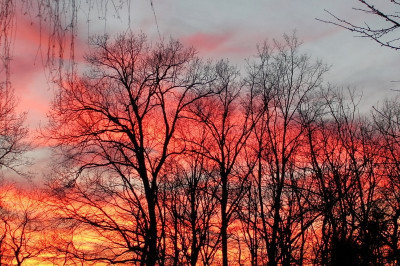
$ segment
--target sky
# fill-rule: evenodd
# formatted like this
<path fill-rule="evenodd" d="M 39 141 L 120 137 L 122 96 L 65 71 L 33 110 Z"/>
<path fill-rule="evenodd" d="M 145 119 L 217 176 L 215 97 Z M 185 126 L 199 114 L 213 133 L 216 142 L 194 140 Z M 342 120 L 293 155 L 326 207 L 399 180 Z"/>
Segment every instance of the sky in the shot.
<path fill-rule="evenodd" d="M 202 58 L 227 59 L 239 67 L 244 67 L 246 59 L 256 55 L 256 46 L 266 40 L 280 39 L 284 33 L 290 34 L 295 31 L 298 38 L 303 41 L 302 51 L 330 66 L 330 70 L 324 79 L 334 87 L 355 89 L 357 94 L 363 96 L 359 108 L 368 115 L 368 110 L 386 97 L 395 97 L 399 92 L 393 91 L 400 88 L 400 83 L 392 82 L 400 79 L 400 69 L 397 64 L 400 58 L 400 52 L 382 47 L 375 43 L 336 26 L 320 22 L 315 18 L 330 19 L 329 14 L 323 10 L 328 10 L 339 17 L 348 19 L 356 24 L 366 22 L 373 24 L 381 23 L 374 17 L 367 17 L 351 8 L 360 6 L 356 0 L 229 0 L 224 1 L 206 0 L 165 1 L 153 0 L 154 13 L 149 0 L 132 0 L 129 7 L 125 6 L 118 10 L 119 0 L 109 1 L 107 9 L 94 6 L 88 16 L 87 1 L 82 1 L 78 17 L 78 37 L 76 41 L 76 57 L 79 62 L 88 50 L 87 41 L 90 35 L 107 33 L 112 36 L 130 29 L 134 32 L 144 32 L 153 41 L 159 41 L 158 31 L 162 38 L 175 38 L 187 45 L 195 47 Z M 43 66 L 46 55 L 46 31 L 28 16 L 18 15 L 17 20 L 17 29 L 15 33 L 11 79 L 19 101 L 18 110 L 27 112 L 27 125 L 33 133 L 47 122 L 46 117 L 54 90 L 48 83 L 49 78 Z M 45 147 L 39 147 L 30 154 L 35 162 L 36 176 L 45 171 L 49 153 Z M 384 9 L 390 7 L 383 5 Z"/>

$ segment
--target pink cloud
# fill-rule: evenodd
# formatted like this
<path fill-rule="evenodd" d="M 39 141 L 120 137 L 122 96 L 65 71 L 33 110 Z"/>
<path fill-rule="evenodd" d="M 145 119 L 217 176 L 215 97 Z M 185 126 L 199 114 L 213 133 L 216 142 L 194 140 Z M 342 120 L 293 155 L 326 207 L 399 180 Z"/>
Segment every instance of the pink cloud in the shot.
<path fill-rule="evenodd" d="M 238 35 L 233 31 L 228 31 L 221 34 L 212 34 L 200 32 L 195 34 L 183 37 L 180 40 L 187 46 L 193 46 L 196 50 L 200 52 L 200 57 L 210 57 L 215 59 L 228 58 L 232 62 L 238 63 L 238 64 L 242 63 L 244 59 L 252 55 L 255 51 L 257 42 L 253 42 L 246 39 L 246 41 L 242 40 L 238 40 Z"/>
<path fill-rule="evenodd" d="M 38 21 L 30 17 L 19 14 L 17 18 L 17 28 L 15 36 L 15 43 L 13 51 L 13 55 L 11 65 L 11 78 L 12 84 L 20 101 L 18 109 L 33 111 L 37 115 L 44 117 L 47 112 L 52 93 L 49 89 L 49 69 L 46 69 L 46 62 L 48 58 L 49 39 L 51 35 L 48 26 L 44 25 L 40 26 Z M 74 39 L 75 49 L 75 61 L 83 61 L 83 53 L 87 50 L 87 46 L 86 42 L 81 40 L 79 36 Z M 70 37 L 66 36 L 64 51 L 64 58 L 69 59 L 69 45 Z M 54 59 L 58 60 L 57 52 Z"/>
<path fill-rule="evenodd" d="M 220 48 L 224 46 L 232 39 L 233 33 L 225 33 L 220 35 L 214 34 L 210 34 L 202 33 L 200 32 L 193 35 L 184 37 L 182 38 L 182 42 L 187 45 L 193 46 L 200 51 L 208 52 L 212 52 L 218 49 L 222 49 Z"/>

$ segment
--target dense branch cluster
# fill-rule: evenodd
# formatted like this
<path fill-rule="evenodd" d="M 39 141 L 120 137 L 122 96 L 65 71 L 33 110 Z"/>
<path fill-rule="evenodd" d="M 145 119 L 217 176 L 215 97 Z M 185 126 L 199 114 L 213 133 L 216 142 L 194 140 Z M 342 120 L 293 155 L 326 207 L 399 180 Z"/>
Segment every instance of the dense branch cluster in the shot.
<path fill-rule="evenodd" d="M 246 68 L 241 71 L 226 61 L 206 62 L 197 57 L 194 48 L 184 48 L 178 40 L 153 44 L 143 36 L 128 33 L 111 40 L 106 35 L 91 39 L 92 51 L 86 58 L 91 68 L 59 83 L 59 90 L 52 104 L 49 125 L 44 133 L 54 147 L 55 170 L 47 181 L 46 195 L 39 193 L 40 198 L 26 194 L 13 204 L 1 202 L 0 261 L 21 265 L 27 262 L 60 265 L 99 265 L 120 264 L 155 265 L 320 265 L 397 265 L 400 261 L 398 220 L 400 216 L 399 178 L 400 126 L 400 107 L 396 101 L 388 101 L 380 108 L 372 111 L 372 119 L 358 114 L 357 97 L 326 85 L 323 79 L 328 67 L 299 51 L 300 43 L 294 36 L 285 36 L 281 42 L 265 43 L 259 46 L 257 56 L 248 60 Z"/>

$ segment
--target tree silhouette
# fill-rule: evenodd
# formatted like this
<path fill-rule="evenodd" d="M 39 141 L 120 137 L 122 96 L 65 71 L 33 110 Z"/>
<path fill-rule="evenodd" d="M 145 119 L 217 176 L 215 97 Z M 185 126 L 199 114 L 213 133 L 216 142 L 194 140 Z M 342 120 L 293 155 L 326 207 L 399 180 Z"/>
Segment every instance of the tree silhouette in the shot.
<path fill-rule="evenodd" d="M 103 216 L 88 213 L 80 214 L 80 221 L 104 230 L 117 232 L 123 239 L 126 252 L 134 254 L 131 261 L 140 261 L 141 264 L 154 265 L 159 258 L 159 223 L 163 218 L 163 213 L 158 212 L 159 183 L 166 163 L 185 151 L 185 147 L 179 144 L 177 129 L 183 123 L 189 107 L 201 99 L 213 94 L 210 84 L 214 78 L 211 65 L 204 64 L 196 57 L 194 49 L 186 49 L 177 41 L 152 45 L 147 41 L 145 35 L 122 34 L 112 42 L 106 37 L 93 38 L 93 52 L 86 58 L 92 69 L 83 77 L 71 77 L 69 81 L 60 85 L 60 90 L 52 106 L 51 119 L 48 135 L 62 152 L 62 160 L 75 169 L 76 175 L 60 177 L 65 190 L 72 189 L 81 195 L 81 204 L 88 204 Z M 132 224 L 120 224 L 114 213 L 131 216 Z M 107 198 L 111 204 L 111 214 L 101 200 Z M 107 259 L 115 263 L 120 262 L 118 258 Z M 140 233 L 133 236 L 125 235 L 133 233 L 140 229 Z M 123 262 L 127 261 L 124 252 Z"/>
<path fill-rule="evenodd" d="M 257 193 L 252 194 L 258 198 L 259 229 L 268 257 L 268 265 L 303 263 L 306 229 L 310 227 L 314 218 L 310 213 L 310 196 L 307 192 L 309 181 L 299 168 L 303 167 L 303 151 L 305 127 L 302 122 L 301 115 L 316 95 L 322 90 L 323 74 L 328 70 L 321 62 L 312 62 L 308 56 L 299 53 L 300 44 L 295 36 L 285 36 L 283 43 L 276 42 L 272 45 L 266 43 L 259 48 L 259 54 L 255 63 L 250 65 L 249 72 L 249 84 L 258 95 L 259 101 L 259 111 L 261 116 L 254 129 L 254 149 L 257 155 L 257 168 L 254 172 L 254 185 L 257 189 Z M 295 256 L 293 251 L 300 248 L 299 257 Z"/>

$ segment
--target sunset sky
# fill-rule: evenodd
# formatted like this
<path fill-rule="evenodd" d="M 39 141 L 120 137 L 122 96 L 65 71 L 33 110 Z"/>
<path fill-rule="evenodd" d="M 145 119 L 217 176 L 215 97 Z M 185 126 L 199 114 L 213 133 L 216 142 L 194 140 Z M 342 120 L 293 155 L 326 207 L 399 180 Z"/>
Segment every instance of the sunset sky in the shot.
<path fill-rule="evenodd" d="M 400 155 L 400 0 L 180 0 L 6 0 L 0 2 L 0 187 L 0 265 L 172 265 L 398 265 L 400 261 L 399 197 Z M 378 41 L 358 36 L 354 29 L 366 34 L 390 29 Z"/>
<path fill-rule="evenodd" d="M 363 97 L 361 110 L 368 112 L 369 108 L 385 98 L 397 95 L 393 90 L 400 89 L 400 83 L 392 82 L 400 79 L 400 70 L 397 65 L 400 58 L 400 52 L 382 47 L 366 38 L 354 38 L 355 34 L 340 28 L 316 20 L 316 18 L 331 19 L 324 9 L 328 10 L 339 17 L 348 19 L 356 24 L 366 21 L 374 25 L 380 23 L 374 16 L 370 17 L 351 9 L 360 5 L 354 0 L 285 0 L 247 1 L 243 0 L 223 1 L 168 1 L 152 0 L 161 36 L 166 39 L 170 37 L 178 39 L 187 45 L 194 45 L 202 58 L 228 59 L 239 67 L 245 66 L 245 60 L 256 53 L 256 45 L 266 40 L 279 39 L 285 33 L 291 34 L 295 29 L 299 39 L 303 41 L 303 51 L 331 66 L 330 70 L 325 80 L 334 86 L 354 88 Z M 40 36 L 40 28 L 36 20 L 20 14 L 17 18 L 17 27 L 13 51 L 12 74 L 11 78 L 19 100 L 19 110 L 28 112 L 28 125 L 34 131 L 41 125 L 46 125 L 46 115 L 53 91 L 48 84 L 43 65 L 46 56 L 47 36 L 43 28 Z M 135 32 L 144 32 L 152 40 L 159 41 L 154 14 L 149 0 L 131 0 L 130 13 L 125 6 L 117 12 L 110 0 L 107 10 L 99 10 L 95 5 L 88 16 L 88 7 L 81 3 L 81 10 L 78 15 L 79 33 L 76 43 L 76 56 L 78 63 L 87 49 L 88 35 L 107 33 L 111 36 L 129 29 Z M 48 152 L 42 149 L 37 149 L 32 154 L 36 161 L 38 174 L 44 167 Z"/>

